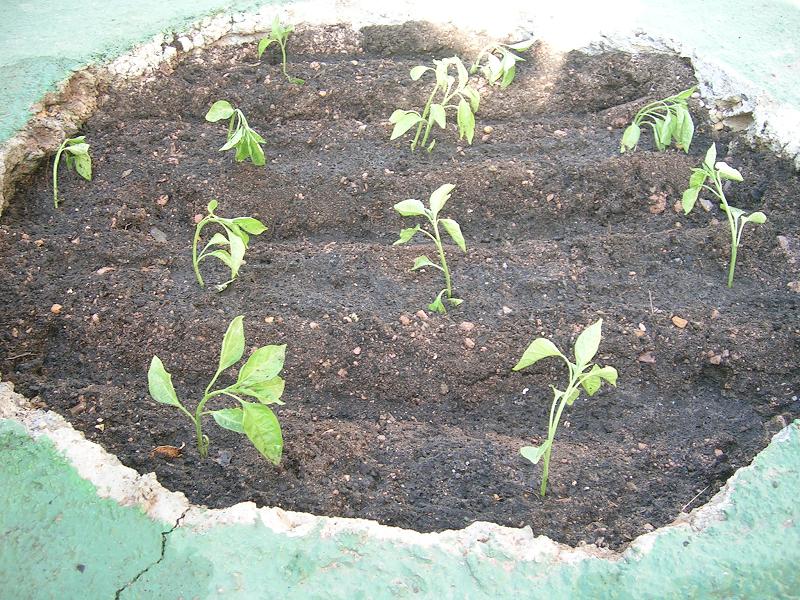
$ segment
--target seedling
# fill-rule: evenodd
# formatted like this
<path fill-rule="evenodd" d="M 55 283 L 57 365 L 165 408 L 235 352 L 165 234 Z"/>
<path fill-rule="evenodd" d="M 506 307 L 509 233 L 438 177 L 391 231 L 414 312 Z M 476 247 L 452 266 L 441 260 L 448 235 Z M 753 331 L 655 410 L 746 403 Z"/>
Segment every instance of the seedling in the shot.
<path fill-rule="evenodd" d="M 436 139 L 427 144 L 434 123 L 442 129 L 446 129 L 447 110 L 455 110 L 460 139 L 466 139 L 471 146 L 474 137 L 475 123 L 474 115 L 479 107 L 480 97 L 477 91 L 468 85 L 469 75 L 462 61 L 456 57 L 433 61 L 436 68 L 421 65 L 410 69 L 411 80 L 418 81 L 426 71 L 434 71 L 436 79 L 435 84 L 422 113 L 412 110 L 399 109 L 394 111 L 389 119 L 394 126 L 391 136 L 392 141 L 401 136 L 416 125 L 416 133 L 410 145 L 413 153 L 419 144 L 429 152 L 435 147 Z M 450 67 L 455 67 L 457 78 L 449 74 Z M 434 103 L 438 93 L 439 101 Z"/>
<path fill-rule="evenodd" d="M 289 25 L 283 26 L 280 22 L 279 17 L 276 15 L 272 23 L 271 30 L 271 35 L 260 40 L 258 47 L 258 57 L 260 58 L 266 50 L 271 44 L 276 43 L 280 48 L 282 59 L 282 67 L 283 73 L 290 82 L 294 84 L 302 84 L 306 82 L 302 79 L 288 75 L 286 67 L 286 46 L 289 35 L 294 31 L 294 25 Z"/>
<path fill-rule="evenodd" d="M 516 63 L 525 60 L 512 51 L 527 51 L 536 41 L 532 39 L 508 45 L 495 42 L 489 44 L 480 52 L 469 72 L 473 74 L 480 70 L 491 86 L 499 82 L 501 88 L 507 88 L 513 81 L 516 74 Z M 486 58 L 485 64 L 481 67 L 481 61 Z"/>
<path fill-rule="evenodd" d="M 58 208 L 59 201 L 58 194 L 58 169 L 62 154 L 66 152 L 65 157 L 67 166 L 71 171 L 74 167 L 78 174 L 88 181 L 92 180 L 92 166 L 89 151 L 90 146 L 85 141 L 85 136 L 79 136 L 74 138 L 68 138 L 61 144 L 56 153 L 53 166 L 53 189 L 54 207 Z"/>
<path fill-rule="evenodd" d="M 540 494 L 543 498 L 546 492 L 551 454 L 556 431 L 565 406 L 571 406 L 578 397 L 581 386 L 589 396 L 593 396 L 605 381 L 615 386 L 618 374 L 615 368 L 610 366 L 601 367 L 591 362 L 598 350 L 601 339 L 602 318 L 586 328 L 577 338 L 574 348 L 575 363 L 561 353 L 554 343 L 544 337 L 537 338 L 530 344 L 517 364 L 512 368 L 515 372 L 534 364 L 542 359 L 553 356 L 560 357 L 568 368 L 569 380 L 566 389 L 562 391 L 551 386 L 554 396 L 549 414 L 548 435 L 544 443 L 538 446 L 526 446 L 520 449 L 522 456 L 536 465 L 544 457 Z"/>
<path fill-rule="evenodd" d="M 431 194 L 428 209 L 420 201 L 413 199 L 405 200 L 396 204 L 394 208 L 401 216 L 424 216 L 430 224 L 432 233 L 422 227 L 418 224 L 414 227 L 402 229 L 399 238 L 393 245 L 399 245 L 407 243 L 419 232 L 430 238 L 436 246 L 440 261 L 439 265 L 432 262 L 427 256 L 423 255 L 416 258 L 411 270 L 415 271 L 424 267 L 432 267 L 441 271 L 444 275 L 446 287 L 440 291 L 433 302 L 427 306 L 430 310 L 440 313 L 447 313 L 443 297 L 453 306 L 458 306 L 464 300 L 453 297 L 450 271 L 447 264 L 440 235 L 439 225 L 441 225 L 452 239 L 462 251 L 466 253 L 466 245 L 459 224 L 453 219 L 439 219 L 439 213 L 449 198 L 455 186 L 451 184 L 446 184 L 441 186 Z"/>
<path fill-rule="evenodd" d="M 201 287 L 206 287 L 199 269 L 200 263 L 208 257 L 214 257 L 222 261 L 230 270 L 230 279 L 215 286 L 218 291 L 222 291 L 238 276 L 239 270 L 244 261 L 244 256 L 249 244 L 250 235 L 259 235 L 267 229 L 258 219 L 247 217 L 240 217 L 229 219 L 218 216 L 214 212 L 218 205 L 217 200 L 211 200 L 207 207 L 208 213 L 202 220 L 197 223 L 193 243 L 193 266 L 196 278 Z M 202 250 L 198 253 L 201 231 L 207 224 L 218 224 L 224 231 L 226 235 L 216 232 Z"/>
<path fill-rule="evenodd" d="M 239 371 L 235 384 L 214 390 L 214 386 L 221 374 L 241 360 L 244 353 L 245 339 L 243 328 L 243 316 L 237 316 L 230 324 L 223 339 L 218 368 L 192 414 L 177 398 L 170 373 L 166 371 L 162 362 L 156 355 L 152 358 L 148 373 L 149 392 L 153 399 L 160 403 L 176 407 L 190 419 L 195 427 L 198 452 L 202 458 L 207 458 L 210 441 L 208 436 L 203 433 L 202 422 L 204 416 L 211 415 L 219 426 L 232 431 L 245 434 L 258 451 L 271 462 L 276 465 L 280 462 L 283 446 L 281 427 L 276 416 L 268 405 L 273 404 L 284 405 L 280 398 L 284 390 L 284 380 L 278 375 L 284 365 L 286 345 L 269 345 L 256 349 Z M 237 401 L 239 406 L 215 410 L 206 410 L 206 405 L 210 398 L 226 396 Z M 258 402 L 244 401 L 243 396 L 255 398 Z"/>
<path fill-rule="evenodd" d="M 767 221 L 765 214 L 759 211 L 746 215 L 745 211 L 729 205 L 722 188 L 722 179 L 742 182 L 743 178 L 740 172 L 723 162 L 716 162 L 716 146 L 712 143 L 700 168 L 694 168 L 690 177 L 689 188 L 684 191 L 682 197 L 682 203 L 685 215 L 691 212 L 702 189 L 709 191 L 720 201 L 720 209 L 726 214 L 731 234 L 731 250 L 727 284 L 729 288 L 733 285 L 734 274 L 736 265 L 738 247 L 740 246 L 743 229 L 746 223 L 762 224 Z M 706 183 L 710 181 L 713 187 Z"/>
<path fill-rule="evenodd" d="M 636 149 L 640 137 L 642 123 L 650 126 L 653 132 L 656 146 L 659 151 L 664 151 L 671 143 L 688 153 L 694 131 L 694 124 L 687 107 L 687 101 L 697 88 L 693 87 L 673 96 L 647 104 L 638 111 L 631 125 L 626 128 L 621 139 L 620 152 L 632 151 Z"/>
<path fill-rule="evenodd" d="M 219 100 L 212 105 L 205 117 L 208 122 L 216 122 L 223 119 L 229 119 L 227 141 L 219 150 L 225 151 L 236 147 L 235 160 L 240 163 L 249 157 L 254 166 L 265 166 L 265 157 L 261 144 L 267 143 L 259 134 L 250 128 L 242 111 L 233 107 L 230 103 L 224 100 Z"/>

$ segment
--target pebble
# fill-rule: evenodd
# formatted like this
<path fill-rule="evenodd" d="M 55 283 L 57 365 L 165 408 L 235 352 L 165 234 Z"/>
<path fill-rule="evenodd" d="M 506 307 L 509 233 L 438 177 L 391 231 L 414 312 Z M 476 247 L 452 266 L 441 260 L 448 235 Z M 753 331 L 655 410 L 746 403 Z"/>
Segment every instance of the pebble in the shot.
<path fill-rule="evenodd" d="M 232 452 L 225 450 L 220 450 L 217 455 L 217 457 L 213 460 L 223 467 L 227 467 L 230 463 L 232 458 Z"/>
<path fill-rule="evenodd" d="M 156 242 L 162 244 L 167 242 L 167 237 L 165 233 L 156 227 L 152 227 L 150 230 L 150 234 Z"/>
<path fill-rule="evenodd" d="M 200 222 L 205 217 L 201 214 L 195 214 L 193 218 L 194 223 L 196 224 Z"/>
<path fill-rule="evenodd" d="M 270 324 L 274 322 L 275 318 L 272 316 L 268 316 L 264 318 L 265 323 Z"/>
<path fill-rule="evenodd" d="M 166 206 L 169 200 L 169 196 L 166 194 L 161 194 L 156 201 L 156 203 L 160 206 Z"/>
<path fill-rule="evenodd" d="M 712 320 L 715 319 L 719 318 L 720 314 L 720 312 L 718 309 L 714 308 L 713 308 L 710 316 Z"/>
<path fill-rule="evenodd" d="M 788 283 L 787 282 L 787 287 L 792 291 L 796 293 L 800 293 L 800 281 L 793 281 Z"/>
<path fill-rule="evenodd" d="M 428 315 L 425 311 L 420 309 L 415 313 L 417 317 L 421 319 L 422 320 L 426 320 L 428 319 Z"/>
<path fill-rule="evenodd" d="M 95 313 L 91 316 L 91 319 L 92 323 L 97 324 L 101 321 L 100 320 L 99 314 Z"/>
<path fill-rule="evenodd" d="M 717 354 L 715 354 L 709 358 L 709 362 L 714 365 L 718 365 L 721 364 L 722 360 L 722 356 Z"/>
<path fill-rule="evenodd" d="M 513 311 L 512 309 L 506 306 L 503 306 L 502 309 L 502 313 L 505 315 L 511 314 Z"/>
<path fill-rule="evenodd" d="M 648 364 L 653 364 L 657 361 L 652 353 L 653 352 L 645 352 L 645 353 L 639 356 L 638 358 L 639 362 L 645 363 Z"/>
<path fill-rule="evenodd" d="M 488 125 L 483 128 L 483 132 L 488 135 L 492 133 L 494 129 L 493 128 L 491 125 Z"/>
<path fill-rule="evenodd" d="M 459 328 L 461 330 L 468 333 L 474 330 L 475 326 L 473 322 L 464 321 L 460 323 Z"/>
<path fill-rule="evenodd" d="M 320 90 L 318 93 L 320 97 L 326 97 L 327 95 L 327 91 L 323 90 Z"/>
<path fill-rule="evenodd" d="M 464 343 L 465 348 L 469 349 L 473 349 L 475 346 L 475 342 L 473 339 L 469 338 L 465 338 Z"/>
<path fill-rule="evenodd" d="M 674 316 L 673 316 L 671 320 L 673 324 L 677 327 L 681 329 L 683 329 L 687 326 L 688 322 L 687 320 L 676 315 Z"/>
<path fill-rule="evenodd" d="M 443 395 L 445 395 L 449 393 L 449 387 L 446 383 L 442 383 L 440 386 L 440 393 Z"/>
<path fill-rule="evenodd" d="M 356 346 L 352 351 L 354 355 L 360 355 L 362 351 L 361 347 L 360 346 Z"/>
<path fill-rule="evenodd" d="M 348 373 L 347 369 L 343 368 L 342 368 L 337 371 L 337 375 L 341 378 L 346 378 L 348 374 Z"/>
<path fill-rule="evenodd" d="M 716 457 L 721 457 L 722 455 L 723 457 L 724 451 L 718 448 L 714 448 L 714 453 Z"/>
<path fill-rule="evenodd" d="M 709 212 L 711 211 L 713 207 L 713 203 L 705 198 L 702 198 L 699 200 L 700 204 L 705 212 Z"/>
<path fill-rule="evenodd" d="M 51 305 L 50 312 L 55 315 L 59 315 L 64 307 L 60 304 L 55 304 Z"/>
<path fill-rule="evenodd" d="M 401 315 L 399 318 L 399 322 L 400 321 L 402 325 L 406 326 L 410 325 L 411 321 L 409 317 L 405 315 Z"/>
<path fill-rule="evenodd" d="M 309 328 L 312 329 L 317 329 L 319 328 L 319 324 L 317 322 L 311 321 L 309 324 Z"/>
<path fill-rule="evenodd" d="M 640 442 L 637 445 L 637 446 L 639 450 L 644 450 L 648 448 L 647 444 Z"/>

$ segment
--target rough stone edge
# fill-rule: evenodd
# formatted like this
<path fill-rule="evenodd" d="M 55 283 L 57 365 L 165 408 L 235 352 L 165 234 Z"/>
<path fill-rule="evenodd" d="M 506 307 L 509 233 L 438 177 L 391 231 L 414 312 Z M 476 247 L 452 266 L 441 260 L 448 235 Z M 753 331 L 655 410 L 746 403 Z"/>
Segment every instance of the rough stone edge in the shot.
<path fill-rule="evenodd" d="M 530 528 L 515 529 L 479 521 L 461 530 L 425 534 L 360 519 L 319 517 L 245 502 L 220 511 L 190 504 L 184 494 L 164 489 L 153 473 L 140 475 L 77 431 L 59 414 L 33 408 L 27 399 L 13 391 L 12 384 L 0 381 L 0 419 L 17 420 L 34 440 L 45 436 L 79 473 L 96 487 L 99 497 L 112 499 L 124 506 L 139 507 L 152 519 L 199 531 L 222 525 L 260 523 L 271 530 L 288 536 L 359 534 L 375 539 L 459 553 L 499 550 L 507 556 L 523 561 L 572 563 L 592 558 L 611 560 L 640 557 L 651 550 L 659 536 L 677 527 L 695 533 L 724 518 L 743 468 L 738 470 L 709 502 L 687 514 L 681 514 L 675 522 L 635 539 L 622 554 L 591 545 L 574 548 L 534 534 Z M 248 42 L 269 29 L 276 13 L 288 22 L 318 26 L 340 23 L 349 24 L 356 30 L 367 24 L 399 24 L 417 17 L 412 8 L 377 9 L 347 0 L 310 0 L 281 7 L 266 5 L 254 12 L 224 12 L 203 19 L 183 33 L 159 33 L 146 43 L 109 62 L 76 71 L 57 91 L 46 95 L 34 108 L 34 116 L 22 130 L 0 146 L 0 215 L 14 191 L 17 182 L 35 170 L 42 159 L 54 152 L 65 136 L 73 135 L 97 108 L 100 84 L 143 76 L 175 61 L 179 54 L 219 44 Z M 637 52 L 676 52 L 691 59 L 704 96 L 711 99 L 710 120 L 734 123 L 737 116 L 753 113 L 753 123 L 746 128 L 751 141 L 765 143 L 777 152 L 794 159 L 796 168 L 800 169 L 800 110 L 772 101 L 763 91 L 721 65 L 702 59 L 692 48 L 673 40 L 636 33 L 605 36 L 598 32 L 600 40 L 582 48 L 590 50 L 615 49 Z M 535 34 L 538 28 L 533 18 L 519 20 L 513 30 L 491 32 L 497 39 L 515 33 Z M 789 440 L 789 426 L 773 438 L 773 444 Z M 536 36 L 547 41 L 543 30 Z"/>
<path fill-rule="evenodd" d="M 278 534 L 294 537 L 317 536 L 321 538 L 333 538 L 343 534 L 358 535 L 372 540 L 438 550 L 461 556 L 471 555 L 477 557 L 501 554 L 511 560 L 544 563 L 574 564 L 588 559 L 621 560 L 637 560 L 650 553 L 659 537 L 680 528 L 688 535 L 698 534 L 715 523 L 725 519 L 740 479 L 751 466 L 740 468 L 709 502 L 688 514 L 682 513 L 673 523 L 638 537 L 621 553 L 590 545 L 574 547 L 558 543 L 545 536 L 534 536 L 530 527 L 516 529 L 485 522 L 476 522 L 461 530 L 451 530 L 438 533 L 423 533 L 383 525 L 371 520 L 333 517 L 322 517 L 270 507 L 258 508 L 253 502 L 244 502 L 225 509 L 210 509 L 190 503 L 183 493 L 169 491 L 159 483 L 154 473 L 141 475 L 97 444 L 88 440 L 58 413 L 34 408 L 26 398 L 14 392 L 12 383 L 0 381 L 0 420 L 7 419 L 19 423 L 33 440 L 47 439 L 76 470 L 80 476 L 94 485 L 99 497 L 112 499 L 122 506 L 137 507 L 154 520 L 199 533 L 216 527 L 230 525 L 260 525 Z M 793 423 L 775 435 L 771 444 L 790 441 L 790 428 L 799 426 Z"/>

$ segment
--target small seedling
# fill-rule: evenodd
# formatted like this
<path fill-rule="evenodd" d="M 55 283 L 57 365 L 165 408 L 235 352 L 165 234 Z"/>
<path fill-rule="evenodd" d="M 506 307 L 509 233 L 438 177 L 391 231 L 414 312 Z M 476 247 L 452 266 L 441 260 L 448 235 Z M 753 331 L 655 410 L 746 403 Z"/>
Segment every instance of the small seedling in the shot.
<path fill-rule="evenodd" d="M 516 63 L 525 60 L 513 51 L 527 51 L 536 41 L 532 39 L 508 45 L 495 42 L 489 44 L 480 52 L 469 72 L 473 74 L 480 70 L 491 86 L 499 82 L 501 88 L 507 88 L 513 81 L 516 74 Z M 486 63 L 481 67 L 481 62 L 485 56 Z"/>
<path fill-rule="evenodd" d="M 642 123 L 650 126 L 653 131 L 655 144 L 659 151 L 664 151 L 674 140 L 674 145 L 688 153 L 694 132 L 694 124 L 687 106 L 687 101 L 697 88 L 693 87 L 673 96 L 647 104 L 637 112 L 631 125 L 626 128 L 621 139 L 620 152 L 632 151 L 636 149 L 641 133 Z"/>
<path fill-rule="evenodd" d="M 434 71 L 436 79 L 434 87 L 421 114 L 416 111 L 399 109 L 394 111 L 389 119 L 394 126 L 391 136 L 392 140 L 402 136 L 410 129 L 416 125 L 416 133 L 410 145 L 413 153 L 419 144 L 429 152 L 435 147 L 436 139 L 427 144 L 433 124 L 437 124 L 440 128 L 446 129 L 447 109 L 455 110 L 460 139 L 466 139 L 471 146 L 473 140 L 475 127 L 475 114 L 479 107 L 480 97 L 477 91 L 468 85 L 469 75 L 461 60 L 455 56 L 447 59 L 433 60 L 435 68 L 420 65 L 411 69 L 410 74 L 412 80 L 417 81 L 426 71 Z M 450 67 L 455 67 L 457 78 L 449 74 Z M 439 101 L 434 103 L 438 93 Z"/>
<path fill-rule="evenodd" d="M 212 389 L 221 374 L 242 359 L 245 347 L 245 338 L 243 328 L 243 316 L 238 316 L 230 324 L 223 339 L 218 368 L 193 414 L 178 400 L 170 373 L 166 371 L 162 362 L 156 355 L 152 358 L 148 373 L 149 392 L 153 399 L 160 403 L 176 407 L 194 423 L 199 454 L 203 458 L 207 458 L 210 440 L 203 432 L 202 421 L 204 416 L 211 415 L 219 426 L 232 431 L 245 434 L 260 453 L 276 466 L 280 462 L 283 446 L 281 427 L 277 418 L 268 405 L 273 404 L 284 405 L 280 398 L 284 390 L 284 380 L 278 375 L 284 365 L 286 345 L 269 345 L 256 349 L 239 371 L 236 383 L 223 388 Z M 210 398 L 225 396 L 236 400 L 240 406 L 215 410 L 206 410 L 206 405 Z M 243 401 L 243 396 L 255 398 L 258 402 Z"/>
<path fill-rule="evenodd" d="M 266 50 L 271 44 L 276 43 L 280 48 L 282 59 L 282 67 L 283 73 L 290 82 L 294 84 L 302 84 L 306 82 L 302 79 L 288 75 L 286 67 L 286 46 L 289 35 L 294 31 L 294 26 L 290 25 L 282 26 L 277 14 L 272 23 L 270 36 L 261 39 L 258 45 L 258 57 L 260 58 Z"/>
<path fill-rule="evenodd" d="M 249 157 L 254 166 L 265 166 L 265 157 L 261 144 L 267 143 L 259 134 L 250 128 L 242 111 L 233 107 L 230 103 L 224 100 L 219 100 L 212 105 L 205 117 L 206 121 L 213 122 L 229 118 L 227 141 L 219 150 L 226 151 L 235 147 L 235 160 L 240 163 Z"/>
<path fill-rule="evenodd" d="M 689 183 L 689 188 L 684 191 L 682 197 L 682 203 L 685 215 L 692 211 L 702 188 L 715 195 L 720 202 L 720 209 L 726 214 L 731 234 L 731 250 L 727 284 L 729 288 L 733 285 L 734 274 L 736 265 L 738 247 L 740 246 L 743 229 L 746 223 L 762 224 L 767 221 L 765 214 L 759 211 L 746 215 L 745 211 L 729 205 L 722 188 L 722 179 L 740 182 L 744 181 L 741 173 L 724 162 L 716 162 L 716 146 L 712 143 L 700 168 L 693 168 Z M 712 183 L 713 187 L 707 184 L 708 180 Z"/>
<path fill-rule="evenodd" d="M 196 278 L 201 287 L 205 286 L 204 282 L 199 270 L 200 262 L 209 257 L 216 257 L 230 268 L 230 279 L 215 286 L 218 292 L 224 290 L 238 275 L 239 270 L 244 261 L 244 256 L 249 243 L 249 235 L 258 235 L 267 229 L 258 219 L 247 217 L 240 217 L 229 219 L 218 216 L 214 212 L 218 205 L 217 200 L 211 200 L 207 207 L 208 213 L 202 220 L 197 223 L 193 243 L 193 265 Z M 226 235 L 216 232 L 202 250 L 198 253 L 201 231 L 207 224 L 216 224 L 222 227 Z"/>
<path fill-rule="evenodd" d="M 58 194 L 58 169 L 62 154 L 66 152 L 65 157 L 67 166 L 71 171 L 74 167 L 78 174 L 88 181 L 92 180 L 92 165 L 89 150 L 90 146 L 85 141 L 85 136 L 79 136 L 74 138 L 68 138 L 61 144 L 56 153 L 53 166 L 53 195 L 55 208 L 58 208 L 59 201 Z"/>
<path fill-rule="evenodd" d="M 517 364 L 512 368 L 516 372 L 534 364 L 542 359 L 553 356 L 560 357 L 566 364 L 570 376 L 566 389 L 562 391 L 551 386 L 554 396 L 549 414 L 548 433 L 547 439 L 540 446 L 526 446 L 520 449 L 522 456 L 536 465 L 544 457 L 540 494 L 543 498 L 546 492 L 551 454 L 555 435 L 564 407 L 571 406 L 578 397 L 581 386 L 589 396 L 593 396 L 605 381 L 615 386 L 618 374 L 615 368 L 609 366 L 601 367 L 591 362 L 598 350 L 601 339 L 602 318 L 586 328 L 577 338 L 574 348 L 575 362 L 569 361 L 549 339 L 538 337 L 530 344 Z"/>
<path fill-rule="evenodd" d="M 394 208 L 401 216 L 424 216 L 430 224 L 432 233 L 422 227 L 418 224 L 414 227 L 402 229 L 399 238 L 393 245 L 407 244 L 419 231 L 430 238 L 436 246 L 439 255 L 440 265 L 435 264 L 425 255 L 420 256 L 415 259 L 412 271 L 425 267 L 432 267 L 441 271 L 444 275 L 446 287 L 440 291 L 433 302 L 427 306 L 430 310 L 440 313 L 447 313 L 442 296 L 453 306 L 458 306 L 464 300 L 453 297 L 452 292 L 451 275 L 447 265 L 439 229 L 440 224 L 452 239 L 462 251 L 466 253 L 466 245 L 459 224 L 453 219 L 439 219 L 439 213 L 449 198 L 455 186 L 451 184 L 446 184 L 441 186 L 431 194 L 428 209 L 420 201 L 413 199 L 405 200 L 396 204 Z"/>

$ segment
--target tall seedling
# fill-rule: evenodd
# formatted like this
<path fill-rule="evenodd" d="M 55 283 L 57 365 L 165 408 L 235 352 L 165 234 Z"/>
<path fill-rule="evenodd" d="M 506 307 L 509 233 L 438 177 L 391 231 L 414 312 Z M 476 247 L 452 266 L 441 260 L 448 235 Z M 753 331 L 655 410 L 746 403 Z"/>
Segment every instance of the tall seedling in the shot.
<path fill-rule="evenodd" d="M 722 185 L 722 179 L 740 182 L 744 181 L 741 173 L 724 162 L 716 162 L 716 146 L 712 143 L 700 168 L 693 169 L 688 188 L 683 192 L 682 203 L 685 215 L 692 211 L 701 190 L 705 189 L 713 194 L 720 201 L 720 209 L 726 214 L 731 236 L 731 250 L 727 284 L 730 289 L 733 284 L 738 248 L 741 243 L 741 239 L 744 226 L 749 222 L 762 225 L 767 220 L 763 212 L 757 211 L 747 215 L 743 210 L 729 205 L 725 196 Z"/>
<path fill-rule="evenodd" d="M 449 198 L 454 188 L 453 184 L 444 184 L 431 194 L 428 209 L 420 201 L 413 199 L 405 200 L 396 204 L 394 208 L 401 216 L 424 216 L 430 225 L 431 231 L 424 229 L 418 224 L 414 227 L 402 229 L 399 238 L 393 245 L 405 244 L 410 241 L 416 234 L 420 232 L 432 240 L 437 248 L 440 264 L 436 264 L 425 255 L 417 257 L 411 270 L 413 271 L 425 267 L 431 267 L 439 270 L 443 273 L 446 287 L 440 291 L 433 302 L 427 306 L 430 310 L 441 313 L 446 313 L 446 309 L 442 300 L 445 295 L 447 302 L 453 306 L 458 306 L 464 300 L 453 297 L 450 271 L 447 264 L 440 234 L 439 225 L 441 225 L 452 239 L 462 251 L 466 253 L 466 245 L 459 224 L 453 219 L 439 219 L 439 213 Z"/>
<path fill-rule="evenodd" d="M 569 377 L 566 389 L 562 391 L 552 386 L 553 396 L 549 417 L 547 439 L 540 446 L 526 446 L 520 449 L 522 456 L 536 465 L 544 457 L 540 495 L 545 496 L 549 471 L 549 465 L 554 439 L 561 416 L 565 406 L 571 406 L 579 396 L 581 386 L 589 396 L 593 396 L 599 389 L 604 381 L 616 386 L 617 372 L 615 368 L 609 366 L 601 367 L 591 362 L 598 350 L 601 339 L 602 318 L 585 329 L 577 338 L 574 348 L 575 362 L 571 362 L 551 341 L 545 338 L 536 338 L 525 351 L 513 370 L 518 371 L 534 364 L 542 359 L 553 356 L 561 357 L 567 367 Z"/>
<path fill-rule="evenodd" d="M 56 153 L 53 166 L 53 191 L 54 207 L 58 208 L 59 201 L 58 194 L 58 170 L 62 154 L 64 154 L 67 166 L 71 171 L 74 167 L 78 174 L 88 181 L 92 180 L 92 165 L 89 150 L 90 146 L 85 141 L 85 136 L 80 136 L 73 138 L 68 138 L 61 144 Z"/>
<path fill-rule="evenodd" d="M 496 42 L 490 43 L 481 51 L 470 69 L 470 73 L 475 73 L 480 69 L 490 85 L 499 84 L 503 89 L 509 86 L 516 76 L 516 62 L 524 62 L 523 58 L 515 54 L 514 51 L 526 51 L 536 42 L 533 39 L 508 45 Z M 485 58 L 485 64 L 480 64 Z"/>
<path fill-rule="evenodd" d="M 434 123 L 445 130 L 448 110 L 455 111 L 460 139 L 465 139 L 471 145 L 474 137 L 475 123 L 475 114 L 479 107 L 480 97 L 477 91 L 468 85 L 469 75 L 461 60 L 457 57 L 433 61 L 435 68 L 420 65 L 410 69 L 411 80 L 418 81 L 426 71 L 433 71 L 436 78 L 435 83 L 421 114 L 417 111 L 400 109 L 394 111 L 390 117 L 390 121 L 394 126 L 391 136 L 392 141 L 416 126 L 416 132 L 410 145 L 413 153 L 419 144 L 429 152 L 435 147 L 435 139 L 427 143 Z M 455 68 L 457 77 L 449 74 L 451 67 Z"/>
<path fill-rule="evenodd" d="M 217 200 L 213 200 L 206 206 L 209 214 L 197 223 L 193 243 L 193 251 L 192 260 L 196 278 L 201 287 L 206 286 L 200 272 L 200 263 L 207 258 L 212 257 L 217 258 L 230 268 L 230 279 L 215 286 L 218 291 L 222 291 L 237 277 L 249 244 L 250 235 L 259 235 L 267 229 L 259 220 L 249 217 L 240 217 L 229 219 L 218 216 L 214 212 L 218 205 Z M 221 227 L 226 235 L 216 232 L 198 254 L 200 236 L 204 227 L 210 224 L 215 224 Z"/>
<path fill-rule="evenodd" d="M 693 87 L 673 96 L 647 104 L 638 111 L 631 125 L 626 128 L 621 139 L 620 152 L 632 151 L 636 149 L 641 133 L 641 125 L 647 125 L 652 129 L 656 146 L 659 151 L 664 151 L 671 143 L 688 153 L 694 131 L 694 123 L 688 110 L 687 101 L 697 88 Z"/>
<path fill-rule="evenodd" d="M 235 160 L 241 162 L 249 158 L 255 166 L 265 166 L 265 157 L 261 145 L 266 143 L 263 137 L 249 127 L 247 120 L 241 110 L 234 108 L 228 101 L 220 100 L 214 103 L 206 114 L 205 119 L 210 122 L 216 122 L 220 120 L 229 119 L 227 134 L 227 142 L 218 151 L 226 151 L 236 147 Z"/>
<path fill-rule="evenodd" d="M 159 403 L 175 406 L 194 423 L 198 451 L 201 457 L 207 457 L 210 441 L 202 427 L 203 417 L 211 415 L 219 426 L 232 431 L 245 434 L 257 450 L 272 463 L 278 465 L 282 454 L 283 442 L 281 429 L 278 419 L 268 405 L 273 404 L 284 405 L 280 398 L 284 390 L 284 381 L 279 375 L 285 360 L 285 345 L 269 345 L 256 349 L 239 371 L 237 381 L 231 385 L 213 390 L 214 386 L 221 374 L 241 360 L 245 349 L 245 340 L 243 326 L 243 316 L 238 316 L 230 324 L 223 339 L 218 368 L 207 387 L 193 414 L 179 401 L 172 383 L 171 375 L 157 356 L 153 356 L 148 372 L 149 394 Z M 236 400 L 238 405 L 234 407 L 214 410 L 206 410 L 206 403 L 213 398 L 223 396 Z M 245 401 L 243 397 L 255 398 L 257 402 Z"/>
<path fill-rule="evenodd" d="M 286 46 L 289 35 L 294 31 L 294 25 L 289 25 L 283 26 L 280 22 L 279 17 L 276 15 L 272 23 L 270 36 L 261 39 L 258 45 L 258 57 L 260 58 L 270 45 L 274 43 L 278 45 L 280 49 L 282 58 L 282 69 L 285 76 L 291 83 L 298 84 L 302 84 L 306 82 L 302 79 L 288 75 L 286 67 Z"/>

